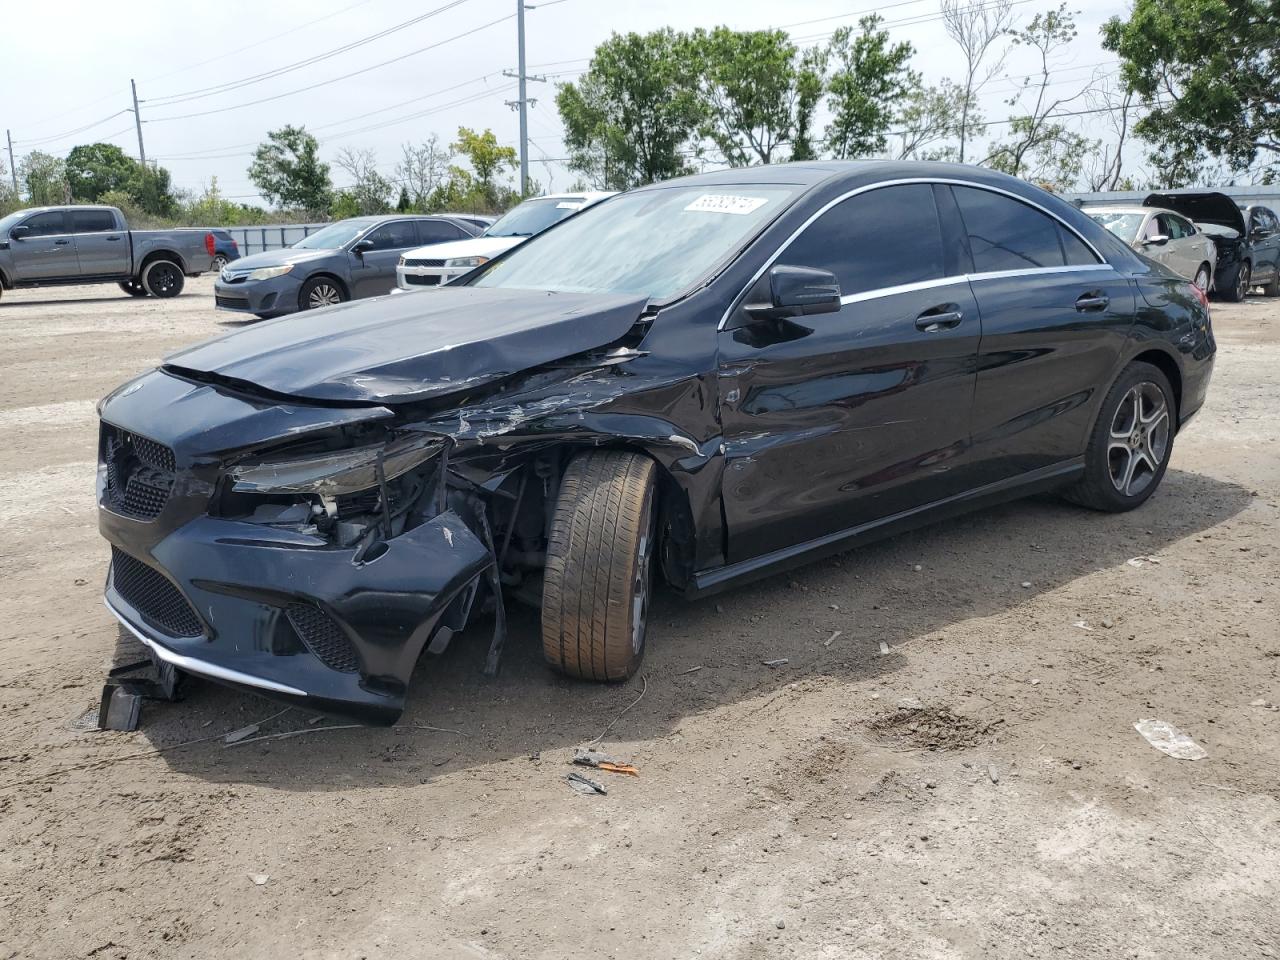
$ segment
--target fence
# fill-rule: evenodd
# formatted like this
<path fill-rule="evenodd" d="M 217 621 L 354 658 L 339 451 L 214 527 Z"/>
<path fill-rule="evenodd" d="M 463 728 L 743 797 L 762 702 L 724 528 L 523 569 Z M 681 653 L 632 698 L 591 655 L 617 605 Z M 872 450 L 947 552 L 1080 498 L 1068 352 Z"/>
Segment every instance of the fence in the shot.
<path fill-rule="evenodd" d="M 328 225 L 323 223 L 295 224 L 225 228 L 237 244 L 242 256 L 247 256 L 254 253 L 291 246 L 310 234 Z"/>

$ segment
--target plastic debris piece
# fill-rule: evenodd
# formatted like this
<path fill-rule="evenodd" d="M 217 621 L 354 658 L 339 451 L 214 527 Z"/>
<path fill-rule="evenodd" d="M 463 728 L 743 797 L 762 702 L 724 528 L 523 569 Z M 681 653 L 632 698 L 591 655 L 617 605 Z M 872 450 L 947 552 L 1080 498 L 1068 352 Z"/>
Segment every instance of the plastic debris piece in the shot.
<path fill-rule="evenodd" d="M 1092 631 L 1092 627 L 1088 626 L 1087 622 L 1083 620 L 1075 621 L 1074 626 L 1080 629 L 1087 631 Z"/>
<path fill-rule="evenodd" d="M 612 763 L 616 762 L 615 758 L 603 752 L 588 748 L 577 747 L 574 752 L 572 762 L 577 765 L 597 767 L 602 763 Z"/>
<path fill-rule="evenodd" d="M 573 789 L 580 793 L 586 794 L 607 795 L 607 789 L 601 784 L 576 772 L 571 772 L 566 775 L 566 780 Z"/>
<path fill-rule="evenodd" d="M 776 667 L 785 665 L 790 661 L 786 658 L 780 658 L 778 659 L 768 660 L 762 661 L 763 665 L 771 667 Z"/>
<path fill-rule="evenodd" d="M 889 654 L 890 649 L 887 643 L 883 641 L 879 641 L 879 649 L 880 655 L 884 656 Z"/>
<path fill-rule="evenodd" d="M 268 874 L 249 874 L 248 876 L 254 885 L 259 886 L 266 885 L 270 878 Z"/>
<path fill-rule="evenodd" d="M 228 744 L 233 744 L 252 736 L 258 733 L 261 729 L 260 725 L 255 723 L 227 733 L 224 737 L 224 742 Z"/>
<path fill-rule="evenodd" d="M 680 675 L 686 675 L 694 673 L 703 670 L 703 665 L 698 665 L 683 671 L 682 671 Z"/>
<path fill-rule="evenodd" d="M 1140 568 L 1146 564 L 1160 565 L 1161 561 L 1155 557 L 1143 555 L 1128 559 L 1126 562 L 1130 567 Z"/>
<path fill-rule="evenodd" d="M 987 770 L 988 776 L 992 783 L 999 783 L 1000 777 L 999 772 L 994 764 L 989 764 Z"/>
<path fill-rule="evenodd" d="M 1134 728 L 1154 747 L 1167 755 L 1179 760 L 1199 760 L 1207 757 L 1209 753 L 1188 735 L 1166 721 L 1147 717 L 1134 723 Z"/>
<path fill-rule="evenodd" d="M 835 640 L 842 635 L 842 630 L 836 630 L 823 642 L 824 647 L 829 647 L 832 643 Z"/>

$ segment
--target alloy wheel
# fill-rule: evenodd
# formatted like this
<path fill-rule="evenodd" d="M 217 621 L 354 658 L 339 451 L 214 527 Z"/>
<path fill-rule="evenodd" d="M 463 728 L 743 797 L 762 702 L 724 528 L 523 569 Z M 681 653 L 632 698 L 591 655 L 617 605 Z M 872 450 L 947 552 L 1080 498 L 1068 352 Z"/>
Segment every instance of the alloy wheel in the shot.
<path fill-rule="evenodd" d="M 1237 286 L 1236 292 L 1237 296 L 1237 300 L 1243 300 L 1247 294 L 1250 287 L 1251 271 L 1247 264 L 1241 266 L 1237 272 L 1236 282 Z"/>
<path fill-rule="evenodd" d="M 161 297 L 165 296 L 176 290 L 180 282 L 180 273 L 176 267 L 168 263 L 160 263 L 152 267 L 148 273 L 147 278 L 149 288 Z"/>
<path fill-rule="evenodd" d="M 638 543 L 633 587 L 632 618 L 632 650 L 638 654 L 644 642 L 651 585 L 650 570 L 654 544 L 654 526 L 653 507 L 654 491 L 651 486 L 645 500 L 642 514 L 643 530 Z"/>
<path fill-rule="evenodd" d="M 332 284 L 323 281 L 313 287 L 308 298 L 308 307 L 312 309 L 341 303 L 341 296 L 339 290 Z"/>
<path fill-rule="evenodd" d="M 1111 480 L 1116 490 L 1126 497 L 1139 495 L 1154 481 L 1169 452 L 1171 423 L 1169 409 L 1164 393 L 1158 385 L 1150 381 L 1142 381 L 1128 390 L 1119 404 L 1111 422 L 1108 449 L 1108 463 Z"/>

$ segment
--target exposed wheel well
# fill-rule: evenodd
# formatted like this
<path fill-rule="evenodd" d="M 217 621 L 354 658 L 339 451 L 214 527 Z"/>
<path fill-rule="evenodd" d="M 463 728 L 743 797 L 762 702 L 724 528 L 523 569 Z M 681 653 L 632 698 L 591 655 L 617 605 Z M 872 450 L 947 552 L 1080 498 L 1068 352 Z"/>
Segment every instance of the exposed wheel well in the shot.
<path fill-rule="evenodd" d="M 184 261 L 181 256 L 171 251 L 165 251 L 161 250 L 150 253 L 145 256 L 137 271 L 137 279 L 140 280 L 145 271 L 150 264 L 158 260 L 168 260 L 177 264 L 184 274 L 186 273 L 186 266 Z"/>
<path fill-rule="evenodd" d="M 1166 353 L 1158 350 L 1149 350 L 1133 358 L 1132 362 L 1145 362 L 1160 369 L 1168 379 L 1173 389 L 1179 420 L 1182 400 L 1182 383 L 1181 372 L 1177 362 Z"/>

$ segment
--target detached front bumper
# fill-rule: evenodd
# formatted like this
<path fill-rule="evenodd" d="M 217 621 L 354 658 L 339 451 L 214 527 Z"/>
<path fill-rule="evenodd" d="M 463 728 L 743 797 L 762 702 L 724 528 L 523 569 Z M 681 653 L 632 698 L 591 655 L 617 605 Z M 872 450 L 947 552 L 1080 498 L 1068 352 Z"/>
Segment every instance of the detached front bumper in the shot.
<path fill-rule="evenodd" d="M 409 681 L 420 654 L 439 627 L 461 628 L 480 578 L 491 562 L 489 550 L 451 510 L 386 542 L 388 549 L 374 560 L 357 564 L 353 550 L 336 549 L 318 538 L 247 522 L 200 517 L 151 543 L 150 525 L 101 508 L 99 527 L 114 549 L 104 600 L 111 612 L 160 658 L 185 671 L 281 701 L 375 725 L 393 724 L 402 713 Z"/>

